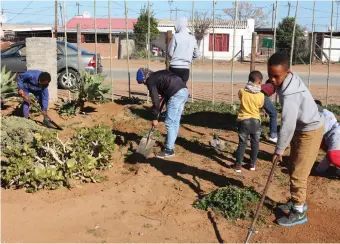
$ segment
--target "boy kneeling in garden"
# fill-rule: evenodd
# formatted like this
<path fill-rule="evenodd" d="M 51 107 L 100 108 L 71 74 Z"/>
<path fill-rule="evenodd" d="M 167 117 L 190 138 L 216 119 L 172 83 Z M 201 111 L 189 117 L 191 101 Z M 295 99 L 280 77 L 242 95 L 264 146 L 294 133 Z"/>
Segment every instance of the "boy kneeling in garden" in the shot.
<path fill-rule="evenodd" d="M 245 88 L 239 91 L 239 97 L 241 102 L 238 117 L 238 128 L 239 142 L 238 147 L 236 153 L 236 160 L 235 171 L 239 173 L 241 172 L 245 150 L 246 150 L 248 138 L 250 136 L 251 145 L 250 166 L 250 170 L 254 171 L 258 153 L 259 149 L 259 144 L 261 133 L 261 121 L 260 110 L 264 105 L 264 95 L 261 91 L 261 85 L 263 77 L 260 71 L 252 71 L 249 75 L 249 80 Z"/>
<path fill-rule="evenodd" d="M 18 81 L 18 95 L 25 96 L 29 98 L 30 92 L 34 95 L 41 107 L 42 113 L 44 115 L 44 119 L 43 124 L 47 127 L 51 127 L 50 122 L 47 113 L 49 101 L 49 94 L 48 87 L 51 80 L 51 76 L 48 72 L 44 72 L 37 70 L 29 70 L 19 76 Z M 29 112 L 30 102 L 24 98 L 23 109 L 23 114 L 25 118 L 29 119 Z"/>
<path fill-rule="evenodd" d="M 156 127 L 158 124 L 158 119 L 160 112 L 160 102 L 159 95 L 165 100 L 167 109 L 166 111 L 165 122 L 167 133 L 165 145 L 165 149 L 156 156 L 159 158 L 166 158 L 175 156 L 174 148 L 175 142 L 177 138 L 180 125 L 180 121 L 184 106 L 188 98 L 188 90 L 181 78 L 167 70 L 162 70 L 154 72 L 146 68 L 140 68 L 137 72 L 137 76 L 136 78 L 138 83 L 146 85 L 149 91 L 153 106 L 152 111 L 153 116 L 152 125 Z"/>

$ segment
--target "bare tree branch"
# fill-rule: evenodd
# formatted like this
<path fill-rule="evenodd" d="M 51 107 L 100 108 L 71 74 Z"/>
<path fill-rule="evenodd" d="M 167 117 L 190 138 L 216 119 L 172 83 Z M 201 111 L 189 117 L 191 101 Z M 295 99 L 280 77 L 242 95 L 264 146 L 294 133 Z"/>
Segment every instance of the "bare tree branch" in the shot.
<path fill-rule="evenodd" d="M 255 28 L 258 28 L 263 26 L 267 24 L 267 15 L 264 13 L 262 8 L 258 8 L 252 5 L 254 4 L 247 2 L 238 2 L 238 20 L 242 20 L 253 19 L 255 20 Z M 224 9 L 223 12 L 228 16 L 234 19 L 235 13 L 235 2 L 233 2 L 233 8 Z"/>
<path fill-rule="evenodd" d="M 209 34 L 208 33 L 209 28 L 211 28 L 213 23 L 213 19 L 210 12 L 208 11 L 201 11 L 203 12 L 196 11 L 194 15 L 194 35 L 197 41 L 198 48 L 199 47 L 200 47 L 201 42 L 205 35 Z"/>

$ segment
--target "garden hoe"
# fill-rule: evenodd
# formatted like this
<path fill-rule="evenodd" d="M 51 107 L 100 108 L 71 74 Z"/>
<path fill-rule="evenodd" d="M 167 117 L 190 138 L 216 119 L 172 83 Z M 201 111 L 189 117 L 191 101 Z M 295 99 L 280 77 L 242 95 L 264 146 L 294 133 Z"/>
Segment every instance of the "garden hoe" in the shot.
<path fill-rule="evenodd" d="M 259 216 L 260 211 L 262 207 L 269 188 L 269 186 L 272 181 L 273 176 L 275 171 L 276 166 L 279 162 L 279 158 L 277 157 L 275 157 L 271 170 L 266 183 L 265 188 L 260 201 L 257 207 L 255 215 L 251 225 L 248 231 L 247 238 L 246 236 L 245 244 L 247 244 L 251 236 L 255 231 L 255 225 L 257 220 Z"/>
<path fill-rule="evenodd" d="M 153 124 L 152 127 L 149 132 L 148 135 L 143 137 L 140 142 L 137 148 L 136 152 L 146 157 L 150 154 L 153 148 L 153 146 L 155 142 L 156 141 L 152 139 L 153 132 L 154 134 L 155 127 Z M 161 112 L 164 106 L 164 101 L 163 101 L 160 108 L 160 110 Z M 159 116 L 158 114 L 158 118 L 159 120 Z"/>
<path fill-rule="evenodd" d="M 42 111 L 40 107 L 28 97 L 24 94 L 20 95 L 31 104 L 41 113 L 42 113 Z M 48 115 L 46 115 L 51 124 L 52 124 L 59 130 L 63 130 L 63 128 L 59 126 L 59 125 L 52 120 L 50 118 Z"/>

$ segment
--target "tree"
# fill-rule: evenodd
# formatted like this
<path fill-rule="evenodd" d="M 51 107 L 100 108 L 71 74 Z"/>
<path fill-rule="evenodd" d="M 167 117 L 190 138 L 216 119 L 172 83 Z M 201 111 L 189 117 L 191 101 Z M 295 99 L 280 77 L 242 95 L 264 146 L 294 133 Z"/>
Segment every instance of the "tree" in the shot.
<path fill-rule="evenodd" d="M 140 11 L 140 15 L 135 25 L 134 26 L 134 30 L 136 46 L 139 49 L 143 49 L 145 48 L 147 43 L 148 25 L 148 9 L 146 6 L 142 7 Z M 150 10 L 150 42 L 156 39 L 159 34 L 158 26 L 158 22 L 157 21 L 154 17 L 154 12 Z"/>
<path fill-rule="evenodd" d="M 293 36 L 293 31 L 295 18 L 293 17 L 285 17 L 278 25 L 277 30 L 276 45 L 279 50 L 279 51 L 287 53 L 288 55 L 290 54 L 292 38 Z M 297 58 L 306 59 L 308 56 L 308 41 L 304 36 L 304 32 L 301 26 L 297 24 L 296 24 L 294 48 L 294 55 L 293 59 L 295 60 Z"/>
<path fill-rule="evenodd" d="M 255 21 L 255 28 L 258 28 L 263 26 L 267 24 L 267 15 L 264 13 L 262 8 L 258 8 L 253 5 L 252 3 L 246 2 L 238 2 L 238 19 L 236 20 L 241 20 L 254 19 Z M 235 13 L 235 2 L 233 2 L 233 8 L 223 9 L 224 13 L 233 19 L 234 19 Z"/>
<path fill-rule="evenodd" d="M 213 21 L 211 14 L 210 15 L 209 11 L 200 12 L 196 11 L 194 15 L 194 35 L 197 41 L 197 44 L 199 48 L 201 43 L 201 42 L 204 37 L 204 36 L 208 34 L 208 30 L 212 27 Z"/>

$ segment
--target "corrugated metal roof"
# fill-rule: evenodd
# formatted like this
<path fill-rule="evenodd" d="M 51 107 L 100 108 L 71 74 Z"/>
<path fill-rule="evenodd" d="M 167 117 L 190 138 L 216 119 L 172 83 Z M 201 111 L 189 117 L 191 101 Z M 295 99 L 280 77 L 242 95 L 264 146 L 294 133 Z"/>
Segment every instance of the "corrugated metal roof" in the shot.
<path fill-rule="evenodd" d="M 215 28 L 233 28 L 234 26 L 234 21 L 232 20 L 215 20 Z M 161 27 L 174 27 L 175 25 L 175 21 L 169 20 L 158 20 L 158 26 Z M 246 29 L 248 24 L 248 21 L 246 20 L 242 20 L 240 21 L 236 21 L 236 28 L 241 29 Z M 191 21 L 188 21 L 188 26 L 190 29 L 191 25 Z"/>
<path fill-rule="evenodd" d="M 76 17 L 78 18 L 73 18 L 69 21 L 68 22 L 66 26 L 67 29 L 75 29 L 77 28 L 77 24 L 81 24 L 81 29 L 95 29 L 94 24 L 94 18 L 82 18 Z M 111 18 L 112 28 L 113 29 L 126 29 L 126 25 L 125 20 L 124 18 Z M 99 29 L 109 29 L 109 18 L 96 18 L 96 28 Z M 137 21 L 137 19 L 128 19 L 128 29 L 133 29 L 134 25 Z"/>

